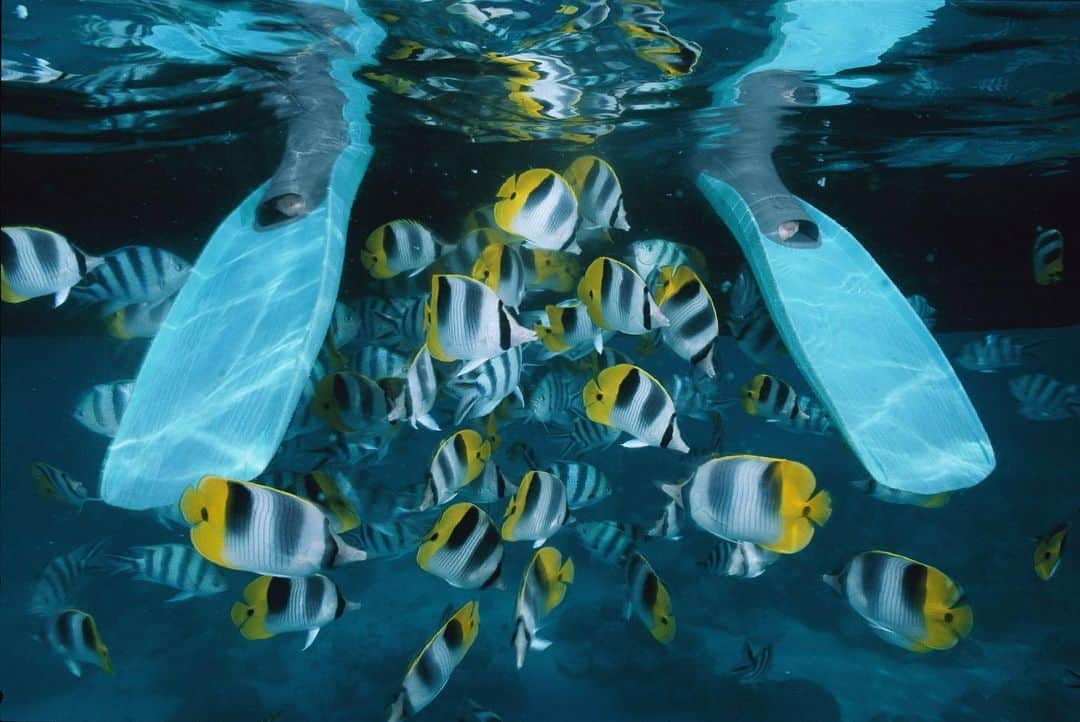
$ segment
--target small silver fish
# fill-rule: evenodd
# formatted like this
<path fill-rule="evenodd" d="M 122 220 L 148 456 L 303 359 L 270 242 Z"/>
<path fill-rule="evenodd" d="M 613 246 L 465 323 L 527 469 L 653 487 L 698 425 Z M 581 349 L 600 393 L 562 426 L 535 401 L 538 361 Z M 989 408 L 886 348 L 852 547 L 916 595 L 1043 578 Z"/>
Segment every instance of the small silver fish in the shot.
<path fill-rule="evenodd" d="M 78 422 L 91 431 L 110 437 L 115 437 L 125 409 L 130 400 L 134 385 L 133 379 L 99 384 L 84 392 L 76 403 L 73 416 Z"/>

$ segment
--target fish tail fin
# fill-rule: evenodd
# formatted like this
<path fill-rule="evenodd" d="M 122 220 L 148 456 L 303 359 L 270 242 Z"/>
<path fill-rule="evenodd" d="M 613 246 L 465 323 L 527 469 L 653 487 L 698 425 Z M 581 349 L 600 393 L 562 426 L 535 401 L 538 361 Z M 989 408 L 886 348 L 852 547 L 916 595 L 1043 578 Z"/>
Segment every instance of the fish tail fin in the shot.
<path fill-rule="evenodd" d="M 368 553 L 364 550 L 347 544 L 342 538 L 335 535 L 335 541 L 337 544 L 337 553 L 334 559 L 332 566 L 338 566 L 354 562 L 365 561 L 368 557 Z"/>
<path fill-rule="evenodd" d="M 830 518 L 832 513 L 832 509 L 831 496 L 828 491 L 820 490 L 808 500 L 803 514 L 810 519 L 816 526 L 822 526 L 826 524 Z"/>
<path fill-rule="evenodd" d="M 575 574 L 575 567 L 572 559 L 567 558 L 564 562 L 559 571 L 559 580 L 565 584 L 569 584 L 574 582 Z"/>
<path fill-rule="evenodd" d="M 135 574 L 139 572 L 139 561 L 137 558 L 111 554 L 103 556 L 101 563 L 104 571 L 111 575 L 116 575 L 124 573 L 128 573 Z"/>
<path fill-rule="evenodd" d="M 684 506 L 683 495 L 683 489 L 687 482 L 686 480 L 681 480 L 671 483 L 666 483 L 658 482 L 657 485 L 661 491 L 675 501 L 678 506 Z"/>

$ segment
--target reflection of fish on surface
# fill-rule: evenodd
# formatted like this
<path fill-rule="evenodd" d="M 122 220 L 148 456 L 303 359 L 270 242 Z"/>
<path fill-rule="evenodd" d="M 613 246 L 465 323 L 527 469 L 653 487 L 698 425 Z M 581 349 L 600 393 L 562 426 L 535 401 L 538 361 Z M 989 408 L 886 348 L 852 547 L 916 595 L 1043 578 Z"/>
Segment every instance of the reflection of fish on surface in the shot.
<path fill-rule="evenodd" d="M 750 684 L 760 681 L 768 672 L 772 665 L 772 645 L 768 644 L 761 647 L 755 652 L 748 641 L 744 643 L 743 651 L 745 662 L 735 667 L 732 671 L 737 677 L 740 684 Z"/>

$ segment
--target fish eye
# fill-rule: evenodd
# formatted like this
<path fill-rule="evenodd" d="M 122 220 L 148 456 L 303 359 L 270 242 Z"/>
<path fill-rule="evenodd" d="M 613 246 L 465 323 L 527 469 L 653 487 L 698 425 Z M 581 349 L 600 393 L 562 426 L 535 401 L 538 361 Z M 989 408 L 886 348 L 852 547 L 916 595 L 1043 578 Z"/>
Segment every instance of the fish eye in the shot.
<path fill-rule="evenodd" d="M 254 609 L 249 607 L 247 610 L 247 616 L 251 617 L 254 613 Z"/>
<path fill-rule="evenodd" d="M 950 612 L 946 612 L 945 616 L 944 614 L 944 619 L 946 623 L 951 623 L 953 620 L 953 614 Z"/>
<path fill-rule="evenodd" d="M 666 616 L 662 616 L 660 619 L 661 624 L 667 625 L 669 622 L 669 618 Z"/>
<path fill-rule="evenodd" d="M 1045 552 L 1044 551 L 1043 558 L 1049 560 L 1050 559 L 1052 555 L 1050 551 L 1049 550 Z"/>
<path fill-rule="evenodd" d="M 439 537 L 439 533 L 437 532 L 433 532 L 428 538 L 429 541 L 436 541 Z"/>
<path fill-rule="evenodd" d="M 204 522 L 208 521 L 208 512 L 207 508 L 203 507 L 201 510 L 201 517 Z"/>
<path fill-rule="evenodd" d="M 802 512 L 802 516 L 804 517 L 808 517 L 810 513 L 810 507 L 808 506 L 804 506 Z"/>
<path fill-rule="evenodd" d="M 589 290 L 588 294 L 590 298 L 593 298 L 594 296 L 594 292 L 591 290 Z"/>
<path fill-rule="evenodd" d="M 510 196 L 510 200 L 512 200 L 516 199 L 517 194 L 515 190 L 514 192 L 512 192 Z"/>
<path fill-rule="evenodd" d="M 597 393 L 596 396 L 596 400 L 599 401 L 603 400 L 603 394 L 601 393 Z"/>

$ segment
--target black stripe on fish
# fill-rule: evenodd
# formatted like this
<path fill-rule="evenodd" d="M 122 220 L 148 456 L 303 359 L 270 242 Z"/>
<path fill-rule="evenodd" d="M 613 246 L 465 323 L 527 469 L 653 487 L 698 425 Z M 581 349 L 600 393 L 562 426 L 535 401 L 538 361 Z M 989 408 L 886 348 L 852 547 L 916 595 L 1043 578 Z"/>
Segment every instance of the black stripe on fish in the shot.
<path fill-rule="evenodd" d="M 503 564 L 501 559 L 497 564 L 495 569 L 489 578 L 481 585 L 480 589 L 486 589 L 490 588 L 496 584 L 501 576 Z M 498 536 L 499 535 L 493 533 L 497 540 Z"/>
<path fill-rule="evenodd" d="M 643 582 L 642 599 L 646 608 L 652 610 L 656 603 L 658 595 L 659 581 L 657 576 L 653 573 L 647 571 Z"/>
<path fill-rule="evenodd" d="M 554 191 L 556 181 L 554 173 L 549 173 L 528 195 L 523 205 L 522 210 L 523 213 L 531 213 L 543 207 L 549 195 Z"/>
<path fill-rule="evenodd" d="M 619 212 L 622 207 L 622 201 L 623 197 L 620 193 L 613 207 L 607 222 L 607 226 L 614 228 L 618 218 Z"/>
<path fill-rule="evenodd" d="M 522 514 L 523 517 L 534 512 L 539 503 L 541 488 L 541 478 L 538 474 L 534 474 L 526 494 Z"/>
<path fill-rule="evenodd" d="M 608 260 L 604 260 L 601 265 L 600 289 L 600 297 L 601 301 L 610 298 L 613 290 L 614 277 L 616 268 L 612 262 Z"/>
<path fill-rule="evenodd" d="M 460 648 L 464 641 L 464 631 L 460 622 L 456 618 L 450 620 L 443 630 L 443 638 L 447 646 L 451 651 L 455 651 Z"/>
<path fill-rule="evenodd" d="M 252 514 L 254 503 L 252 491 L 242 484 L 233 482 L 228 482 L 225 506 L 225 528 L 227 534 L 240 537 L 245 535 L 252 521 Z"/>
<path fill-rule="evenodd" d="M 504 350 L 508 350 L 511 346 L 512 341 L 511 336 L 511 328 L 509 316 L 501 299 L 498 304 L 499 340 L 499 347 Z"/>
<path fill-rule="evenodd" d="M 332 387 L 333 396 L 340 410 L 341 409 L 350 409 L 348 386 L 342 374 L 335 374 L 333 378 Z"/>
<path fill-rule="evenodd" d="M 14 239 L 5 231 L 1 233 L 2 239 L 0 239 L 0 263 L 10 270 L 18 266 L 17 261 L 18 261 Z"/>
<path fill-rule="evenodd" d="M 271 577 L 266 593 L 267 611 L 268 615 L 280 614 L 286 609 L 289 600 L 292 582 L 291 578 L 279 577 Z"/>
<path fill-rule="evenodd" d="M 662 436 L 660 444 L 662 448 L 667 448 L 673 438 L 675 426 L 675 413 L 669 418 L 669 422 Z"/>
<path fill-rule="evenodd" d="M 650 383 L 646 388 L 646 393 L 641 408 L 641 416 L 648 424 L 659 417 L 666 407 L 667 401 L 667 397 L 658 385 Z"/>
<path fill-rule="evenodd" d="M 921 612 L 926 596 L 926 583 L 929 570 L 923 565 L 915 563 L 910 563 L 904 568 L 902 582 L 902 597 L 905 607 Z"/>
<path fill-rule="evenodd" d="M 63 613 L 57 617 L 55 623 L 56 625 L 57 639 L 63 649 L 72 649 L 72 640 L 69 620 L 73 613 Z"/>
<path fill-rule="evenodd" d="M 451 286 L 450 279 L 444 276 L 440 276 L 438 281 L 437 296 L 436 321 L 440 329 L 444 328 L 450 321 L 453 311 L 451 304 Z"/>
<path fill-rule="evenodd" d="M 424 690 L 431 690 L 438 686 L 441 681 L 439 678 L 440 671 L 437 660 L 434 656 L 427 651 L 418 658 L 414 671 Z M 456 620 L 451 620 L 451 624 L 457 624 Z"/>
<path fill-rule="evenodd" d="M 586 174 L 583 185 L 583 189 L 587 189 L 592 187 L 597 183 L 599 174 L 601 169 L 601 164 L 595 160 L 590 162 L 589 169 Z"/>
<path fill-rule="evenodd" d="M 303 605 L 304 605 L 304 620 L 313 620 L 317 618 L 322 605 L 325 581 L 323 577 L 315 576 L 311 576 L 306 579 L 305 594 Z"/>
<path fill-rule="evenodd" d="M 641 383 L 641 375 L 638 369 L 632 368 L 623 379 L 618 388 L 614 407 L 629 408 L 632 403 L 634 398 Z"/>
<path fill-rule="evenodd" d="M 337 600 L 334 618 L 340 618 L 344 614 L 347 604 L 346 600 L 340 590 L 337 590 Z"/>
<path fill-rule="evenodd" d="M 397 261 L 398 245 L 394 224 L 388 224 L 383 227 L 383 232 L 381 242 L 383 252 L 388 262 Z"/>
<path fill-rule="evenodd" d="M 479 510 L 474 506 L 470 506 L 462 517 L 455 526 L 447 539 L 445 547 L 452 550 L 460 548 L 466 543 L 480 521 Z"/>

